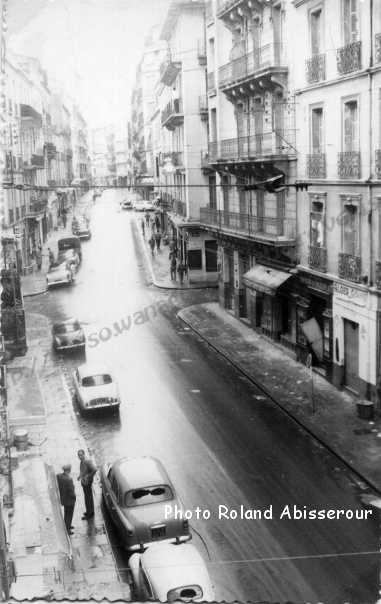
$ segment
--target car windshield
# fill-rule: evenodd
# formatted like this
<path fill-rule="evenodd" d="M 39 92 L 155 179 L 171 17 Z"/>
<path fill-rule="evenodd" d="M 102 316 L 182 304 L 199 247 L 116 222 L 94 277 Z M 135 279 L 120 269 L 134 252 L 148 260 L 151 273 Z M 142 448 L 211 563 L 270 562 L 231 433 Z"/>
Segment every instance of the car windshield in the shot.
<path fill-rule="evenodd" d="M 128 491 L 125 495 L 125 506 L 130 507 L 145 505 L 153 503 L 157 503 L 173 499 L 173 494 L 171 488 L 167 485 L 155 485 L 157 486 L 145 487 Z"/>
<path fill-rule="evenodd" d="M 54 333 L 58 334 L 62 334 L 74 332 L 80 330 L 80 326 L 79 322 L 76 321 L 72 323 L 60 324 L 54 326 Z"/>
<path fill-rule="evenodd" d="M 82 386 L 85 387 L 92 387 L 106 385 L 112 383 L 112 379 L 110 375 L 108 374 L 97 374 L 99 375 L 87 376 L 82 379 Z"/>
<path fill-rule="evenodd" d="M 183 599 L 186 601 L 196 598 L 200 598 L 203 596 L 203 592 L 202 588 L 198 585 L 192 585 L 184 587 L 180 587 L 170 590 L 167 595 L 167 602 L 174 602 Z"/>

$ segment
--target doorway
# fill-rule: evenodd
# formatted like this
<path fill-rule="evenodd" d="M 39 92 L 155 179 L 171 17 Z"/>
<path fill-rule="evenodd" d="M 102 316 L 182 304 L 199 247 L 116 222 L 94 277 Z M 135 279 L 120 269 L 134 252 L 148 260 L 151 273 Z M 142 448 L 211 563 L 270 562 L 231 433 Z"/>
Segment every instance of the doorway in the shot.
<path fill-rule="evenodd" d="M 348 388 L 357 392 L 358 390 L 359 357 L 359 327 L 358 323 L 345 319 L 344 320 L 344 385 Z"/>

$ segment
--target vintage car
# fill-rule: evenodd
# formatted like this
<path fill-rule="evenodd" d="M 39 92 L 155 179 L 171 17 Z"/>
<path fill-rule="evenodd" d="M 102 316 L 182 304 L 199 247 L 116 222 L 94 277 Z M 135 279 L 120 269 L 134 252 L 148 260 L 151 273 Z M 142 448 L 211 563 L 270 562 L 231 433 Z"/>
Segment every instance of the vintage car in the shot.
<path fill-rule="evenodd" d="M 75 398 L 82 412 L 89 412 L 102 409 L 118 411 L 120 404 L 120 397 L 116 381 L 107 367 L 102 365 L 84 364 L 75 370 L 73 376 L 75 394 Z"/>
<path fill-rule="evenodd" d="M 140 211 L 145 211 L 145 202 L 141 200 L 135 200 L 133 204 L 133 208 L 134 210 L 139 212 Z"/>
<path fill-rule="evenodd" d="M 82 259 L 81 242 L 79 238 L 75 236 L 70 237 L 66 237 L 59 239 L 57 244 L 58 246 L 58 252 L 69 250 L 74 250 L 78 255 L 80 262 Z"/>
<path fill-rule="evenodd" d="M 75 273 L 77 271 L 80 263 L 79 257 L 77 253 L 74 249 L 67 249 L 69 250 L 59 252 L 55 263 L 57 266 L 66 262 Z"/>
<path fill-rule="evenodd" d="M 81 217 L 75 221 L 73 219 L 72 228 L 72 233 L 80 239 L 83 239 L 87 240 L 91 238 L 91 232 L 86 219 Z"/>
<path fill-rule="evenodd" d="M 128 561 L 130 589 L 134 600 L 146 601 L 151 600 L 166 602 L 182 601 L 189 602 L 208 602 L 215 601 L 215 592 L 205 562 L 194 545 L 190 544 L 177 544 L 158 543 L 148 547 L 144 553 L 134 553 Z"/>
<path fill-rule="evenodd" d="M 132 201 L 128 199 L 125 199 L 121 201 L 120 204 L 121 209 L 125 210 L 129 210 L 133 208 L 133 203 Z"/>
<path fill-rule="evenodd" d="M 142 551 L 151 544 L 158 541 L 163 541 L 180 543 L 191 539 L 187 520 L 175 516 L 176 509 L 182 516 L 183 508 L 168 475 L 160 461 L 150 456 L 136 459 L 122 458 L 116 461 L 112 465 L 106 464 L 101 471 L 101 482 L 103 498 L 106 507 L 116 528 L 122 546 L 129 551 Z"/>
<path fill-rule="evenodd" d="M 46 275 L 46 279 L 47 287 L 49 288 L 60 285 L 72 285 L 74 282 L 74 273 L 69 263 L 65 262 L 60 264 L 54 263 L 50 268 Z"/>
<path fill-rule="evenodd" d="M 53 347 L 55 351 L 65 351 L 79 349 L 84 350 L 86 341 L 85 334 L 78 320 L 70 319 L 65 321 L 54 323 L 52 329 Z"/>

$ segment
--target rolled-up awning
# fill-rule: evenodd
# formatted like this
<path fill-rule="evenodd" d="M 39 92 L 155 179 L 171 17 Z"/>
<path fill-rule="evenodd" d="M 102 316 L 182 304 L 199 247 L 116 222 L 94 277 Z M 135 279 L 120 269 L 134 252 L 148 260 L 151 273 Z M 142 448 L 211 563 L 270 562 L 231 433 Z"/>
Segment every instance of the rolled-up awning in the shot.
<path fill-rule="evenodd" d="M 273 269 L 263 265 L 258 264 L 243 275 L 243 284 L 248 287 L 269 295 L 274 295 L 279 287 L 292 276 L 291 274 L 280 270 Z"/>

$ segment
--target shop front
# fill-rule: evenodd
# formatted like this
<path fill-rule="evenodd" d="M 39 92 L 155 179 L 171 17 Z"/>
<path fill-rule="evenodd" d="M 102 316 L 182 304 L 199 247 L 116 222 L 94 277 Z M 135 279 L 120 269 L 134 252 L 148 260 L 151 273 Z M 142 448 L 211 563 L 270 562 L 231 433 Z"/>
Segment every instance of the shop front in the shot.
<path fill-rule="evenodd" d="M 345 388 L 357 397 L 376 401 L 377 367 L 377 360 L 379 347 L 378 338 L 379 325 L 378 321 L 379 315 L 378 311 L 379 299 L 377 294 L 366 287 L 358 284 L 343 282 L 336 280 L 333 285 L 333 347 L 334 351 L 333 380 L 335 387 Z"/>

